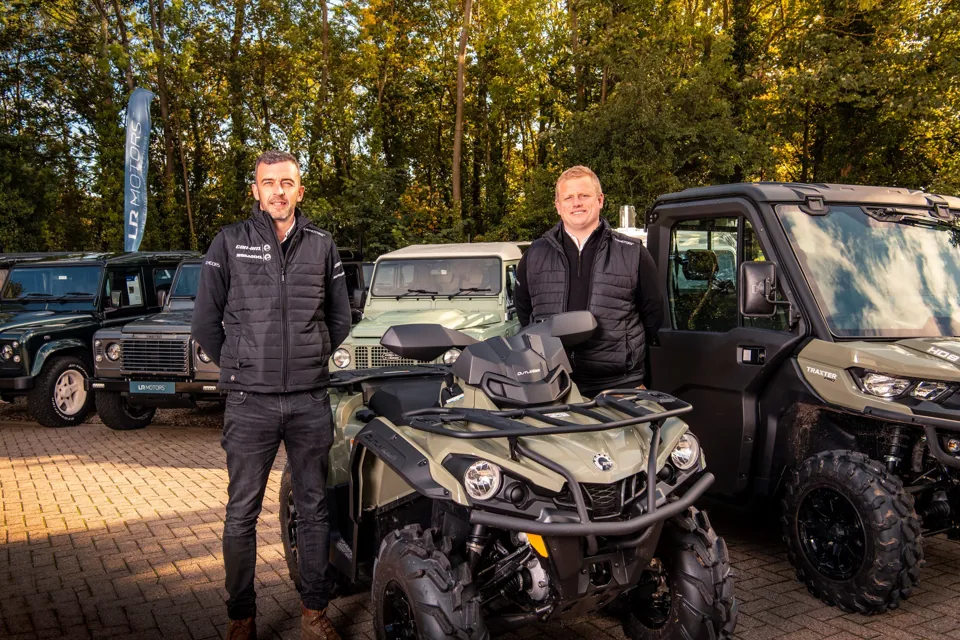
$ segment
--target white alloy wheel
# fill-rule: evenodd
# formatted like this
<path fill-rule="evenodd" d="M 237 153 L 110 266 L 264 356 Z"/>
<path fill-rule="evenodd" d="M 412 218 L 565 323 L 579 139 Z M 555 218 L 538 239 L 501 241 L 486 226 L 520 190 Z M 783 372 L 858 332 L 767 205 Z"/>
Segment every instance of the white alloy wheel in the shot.
<path fill-rule="evenodd" d="M 68 369 L 61 374 L 57 380 L 55 388 L 55 403 L 58 409 L 66 416 L 72 416 L 79 412 L 86 404 L 87 392 L 84 388 L 84 377 L 78 370 Z"/>

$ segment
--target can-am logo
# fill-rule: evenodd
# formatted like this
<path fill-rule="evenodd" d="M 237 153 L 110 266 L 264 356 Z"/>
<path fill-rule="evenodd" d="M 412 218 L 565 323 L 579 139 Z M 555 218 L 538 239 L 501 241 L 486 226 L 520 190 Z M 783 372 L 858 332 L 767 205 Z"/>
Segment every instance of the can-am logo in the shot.
<path fill-rule="evenodd" d="M 806 367 L 807 372 L 812 374 L 821 376 L 827 380 L 832 381 L 837 381 L 837 374 L 832 372 L 827 371 L 810 366 Z"/>
<path fill-rule="evenodd" d="M 942 359 L 955 363 L 960 361 L 960 355 L 954 354 L 942 349 L 935 347 L 930 347 L 926 352 Z"/>
<path fill-rule="evenodd" d="M 536 368 L 538 369 L 533 369 L 529 370 L 521 371 L 517 373 L 518 376 L 534 374 L 535 373 L 540 373 L 542 369 Z"/>

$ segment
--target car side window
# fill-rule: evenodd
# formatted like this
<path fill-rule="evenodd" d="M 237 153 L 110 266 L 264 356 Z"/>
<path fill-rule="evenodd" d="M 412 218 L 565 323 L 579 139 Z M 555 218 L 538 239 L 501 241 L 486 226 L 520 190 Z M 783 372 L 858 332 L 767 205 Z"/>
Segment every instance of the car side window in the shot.
<path fill-rule="evenodd" d="M 104 307 L 110 309 L 121 309 L 145 306 L 141 274 L 139 269 L 114 269 L 108 271 L 106 281 L 104 295 Z"/>
<path fill-rule="evenodd" d="M 507 307 L 514 307 L 514 293 L 516 282 L 516 265 L 508 265 L 506 268 L 506 299 Z"/>
<path fill-rule="evenodd" d="M 738 327 L 737 260 L 737 244 L 739 217 L 720 217 L 678 222 L 671 231 L 668 271 L 668 288 L 672 325 L 674 329 L 696 331 L 725 332 Z"/>

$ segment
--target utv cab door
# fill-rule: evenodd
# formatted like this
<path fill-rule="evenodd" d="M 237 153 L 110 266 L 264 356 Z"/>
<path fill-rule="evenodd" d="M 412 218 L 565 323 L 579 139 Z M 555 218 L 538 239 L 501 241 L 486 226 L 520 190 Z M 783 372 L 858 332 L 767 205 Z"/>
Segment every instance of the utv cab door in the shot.
<path fill-rule="evenodd" d="M 760 403 L 765 387 L 787 360 L 800 339 L 799 329 L 789 329 L 786 307 L 779 307 L 773 318 L 745 318 L 739 313 L 738 269 L 744 261 L 776 260 L 765 240 L 763 225 L 752 205 L 741 200 L 729 202 L 687 203 L 657 207 L 647 241 L 660 273 L 666 318 L 649 353 L 652 388 L 675 395 L 692 404 L 694 410 L 684 417 L 704 446 L 708 468 L 717 477 L 712 492 L 729 495 L 746 489 L 753 473 L 767 474 L 774 444 L 775 420 L 770 426 L 770 438 L 766 438 L 766 427 L 759 425 Z M 752 469 L 754 459 L 765 461 Z"/>

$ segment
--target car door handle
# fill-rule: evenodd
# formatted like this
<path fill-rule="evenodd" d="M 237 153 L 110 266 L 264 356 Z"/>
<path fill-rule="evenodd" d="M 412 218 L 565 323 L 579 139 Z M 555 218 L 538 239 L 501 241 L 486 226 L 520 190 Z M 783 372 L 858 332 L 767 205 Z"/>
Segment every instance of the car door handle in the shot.
<path fill-rule="evenodd" d="M 761 365 L 765 364 L 765 347 L 753 346 L 740 346 L 738 349 L 738 358 L 740 363 L 752 365 Z"/>

